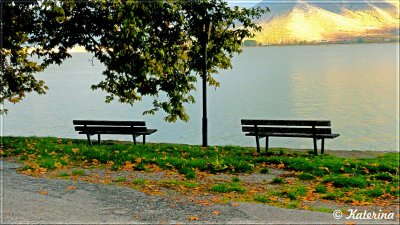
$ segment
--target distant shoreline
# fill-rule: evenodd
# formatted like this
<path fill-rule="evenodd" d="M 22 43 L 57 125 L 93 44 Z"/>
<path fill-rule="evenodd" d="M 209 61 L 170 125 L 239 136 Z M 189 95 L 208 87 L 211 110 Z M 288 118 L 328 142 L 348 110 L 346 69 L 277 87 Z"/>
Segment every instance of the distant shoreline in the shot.
<path fill-rule="evenodd" d="M 313 43 L 295 44 L 279 44 L 257 45 L 243 45 L 240 47 L 251 47 L 249 48 L 258 47 L 268 47 L 287 46 L 317 46 L 336 45 L 357 45 L 376 44 L 391 44 L 395 43 L 400 44 L 400 42 L 399 40 L 396 40 L 392 41 L 384 41 L 368 42 L 364 42 L 360 43 L 356 42 L 348 42 L 342 43 L 336 42 L 318 43 Z"/>

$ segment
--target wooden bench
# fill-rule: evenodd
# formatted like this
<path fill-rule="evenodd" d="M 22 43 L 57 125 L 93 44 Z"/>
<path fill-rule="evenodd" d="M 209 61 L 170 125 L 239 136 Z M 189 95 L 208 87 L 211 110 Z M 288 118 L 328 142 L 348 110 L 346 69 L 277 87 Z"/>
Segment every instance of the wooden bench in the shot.
<path fill-rule="evenodd" d="M 134 144 L 136 145 L 136 137 L 143 135 L 143 144 L 145 144 L 146 139 L 146 135 L 149 135 L 157 131 L 156 129 L 147 129 L 146 125 L 144 121 L 114 121 L 92 120 L 73 120 L 73 124 L 75 125 L 75 130 L 79 132 L 79 134 L 86 134 L 87 136 L 88 142 L 91 146 L 92 143 L 90 137 L 91 136 L 97 134 L 98 136 L 98 144 L 102 143 L 101 142 L 100 135 L 103 134 L 113 134 L 132 135 Z"/>
<path fill-rule="evenodd" d="M 321 154 L 325 153 L 324 152 L 324 139 L 331 139 L 335 138 L 339 136 L 339 134 L 332 134 L 330 126 L 331 126 L 330 121 L 322 120 L 324 121 L 302 120 L 254 120 L 245 119 L 241 120 L 242 127 L 242 131 L 246 132 L 245 136 L 255 136 L 257 148 L 257 152 L 260 153 L 260 146 L 259 139 L 266 138 L 266 152 L 268 151 L 269 137 L 290 137 L 309 138 L 313 138 L 314 148 L 314 154 L 317 155 L 317 140 L 321 139 Z"/>

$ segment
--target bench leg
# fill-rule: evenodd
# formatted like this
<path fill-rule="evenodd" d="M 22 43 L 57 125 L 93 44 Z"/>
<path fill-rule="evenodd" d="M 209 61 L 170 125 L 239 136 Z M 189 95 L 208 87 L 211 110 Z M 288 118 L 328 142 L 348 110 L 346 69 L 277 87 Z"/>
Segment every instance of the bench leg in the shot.
<path fill-rule="evenodd" d="M 91 145 L 92 145 L 91 139 L 90 138 L 90 134 L 87 134 L 88 144 Z"/>
<path fill-rule="evenodd" d="M 146 135 L 143 135 L 143 145 L 145 145 L 146 139 Z"/>
<path fill-rule="evenodd" d="M 136 135 L 132 135 L 133 139 L 134 145 L 136 145 Z"/>
<path fill-rule="evenodd" d="M 266 136 L 266 156 L 268 151 L 269 145 L 268 147 L 269 143 L 269 136 Z"/>
<path fill-rule="evenodd" d="M 257 152 L 258 153 L 260 153 L 260 148 L 259 137 L 257 136 L 255 136 L 256 140 Z"/>
<path fill-rule="evenodd" d="M 98 145 L 102 144 L 101 143 L 100 133 L 99 135 L 98 133 Z"/>
<path fill-rule="evenodd" d="M 317 140 L 314 136 L 313 140 L 314 146 L 314 154 L 317 155 L 318 155 L 317 150 Z"/>
<path fill-rule="evenodd" d="M 321 154 L 324 154 L 324 138 L 322 138 L 321 141 Z"/>

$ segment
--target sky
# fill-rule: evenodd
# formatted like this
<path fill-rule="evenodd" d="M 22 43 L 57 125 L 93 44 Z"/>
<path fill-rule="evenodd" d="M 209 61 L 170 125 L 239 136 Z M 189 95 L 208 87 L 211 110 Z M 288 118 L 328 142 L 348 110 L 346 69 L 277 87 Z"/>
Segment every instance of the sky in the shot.
<path fill-rule="evenodd" d="M 228 4 L 231 6 L 248 7 L 252 7 L 258 3 L 262 1 L 260 0 L 227 0 Z"/>

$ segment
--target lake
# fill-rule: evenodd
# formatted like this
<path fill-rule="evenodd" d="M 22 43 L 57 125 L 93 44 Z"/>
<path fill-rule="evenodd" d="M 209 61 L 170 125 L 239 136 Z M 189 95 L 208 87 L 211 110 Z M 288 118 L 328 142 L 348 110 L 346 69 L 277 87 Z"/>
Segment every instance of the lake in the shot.
<path fill-rule="evenodd" d="M 233 58 L 233 69 L 219 72 L 215 77 L 221 82 L 221 88 L 208 88 L 209 145 L 228 145 L 255 146 L 254 138 L 244 136 L 240 123 L 240 119 L 322 119 L 331 120 L 333 132 L 342 136 L 325 142 L 326 149 L 392 151 L 399 150 L 399 81 L 398 52 L 399 48 L 397 43 L 380 44 L 329 45 L 311 46 L 286 46 L 252 47 L 244 48 L 243 53 Z M 45 81 L 49 87 L 47 95 L 30 94 L 19 104 L 4 104 L 10 110 L 4 118 L 4 135 L 21 136 L 51 136 L 71 138 L 86 138 L 73 130 L 72 119 L 133 120 L 145 120 L 150 128 L 155 128 L 159 131 L 146 139 L 151 142 L 162 142 L 196 144 L 201 144 L 201 88 L 194 95 L 198 103 L 186 106 L 191 118 L 188 123 L 183 122 L 169 123 L 163 120 L 165 115 L 162 111 L 153 116 L 149 115 L 143 116 L 142 111 L 150 108 L 152 100 L 145 97 L 143 102 L 131 106 L 115 102 L 108 104 L 104 103 L 105 92 L 91 90 L 90 86 L 100 81 L 104 67 L 98 61 L 90 62 L 92 56 L 87 53 L 74 53 L 72 58 L 67 60 L 60 66 L 52 66 L 36 76 Z M 271 147 L 312 148 L 312 140 L 297 138 L 270 138 Z M 103 139 L 132 140 L 129 136 L 123 135 L 109 136 L 105 135 Z"/>

